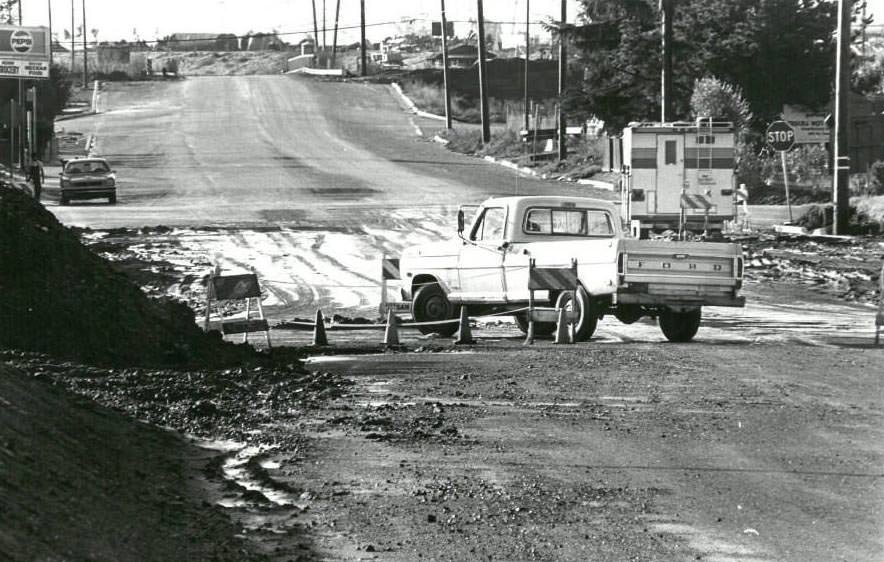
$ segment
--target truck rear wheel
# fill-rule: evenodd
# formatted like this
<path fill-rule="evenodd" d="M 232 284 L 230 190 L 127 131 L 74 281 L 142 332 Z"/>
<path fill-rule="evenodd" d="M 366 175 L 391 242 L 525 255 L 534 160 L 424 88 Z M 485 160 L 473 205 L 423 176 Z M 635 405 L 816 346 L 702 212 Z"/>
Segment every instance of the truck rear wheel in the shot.
<path fill-rule="evenodd" d="M 701 308 L 683 312 L 677 312 L 668 310 L 663 312 L 659 315 L 659 325 L 666 338 L 671 342 L 688 342 L 692 340 L 698 331 L 701 320 Z"/>
<path fill-rule="evenodd" d="M 598 317 L 589 295 L 583 287 L 578 287 L 576 303 L 578 317 L 574 332 L 576 342 L 581 342 L 588 341 L 592 336 L 597 326 L 598 321 Z M 560 294 L 556 304 L 557 308 L 564 308 L 570 312 L 572 308 L 572 291 L 565 291 Z"/>
<path fill-rule="evenodd" d="M 421 287 L 416 293 L 412 302 L 412 314 L 415 322 L 438 322 L 455 318 L 455 310 L 444 291 L 437 283 L 430 283 Z M 458 323 L 451 323 L 434 326 L 418 326 L 418 330 L 423 334 L 436 333 L 444 337 L 452 336 L 458 329 Z"/>

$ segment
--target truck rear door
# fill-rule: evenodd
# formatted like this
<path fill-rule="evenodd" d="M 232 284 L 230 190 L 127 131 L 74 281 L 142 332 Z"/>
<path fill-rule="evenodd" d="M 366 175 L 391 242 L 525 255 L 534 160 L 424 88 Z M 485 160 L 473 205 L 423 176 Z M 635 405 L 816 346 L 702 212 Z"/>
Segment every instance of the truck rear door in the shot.
<path fill-rule="evenodd" d="M 657 177 L 656 208 L 651 208 L 649 202 L 649 211 L 661 214 L 679 214 L 681 209 L 681 194 L 685 179 L 685 139 L 683 135 L 676 135 L 658 134 L 657 139 Z"/>

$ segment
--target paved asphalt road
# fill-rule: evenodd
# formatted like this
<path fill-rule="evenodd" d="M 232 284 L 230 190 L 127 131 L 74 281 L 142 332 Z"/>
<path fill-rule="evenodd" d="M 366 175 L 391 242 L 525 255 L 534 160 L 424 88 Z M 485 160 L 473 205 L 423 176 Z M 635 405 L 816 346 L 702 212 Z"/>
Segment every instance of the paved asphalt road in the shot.
<path fill-rule="evenodd" d="M 415 123 L 384 86 L 312 82 L 288 76 L 191 78 L 180 82 L 113 85 L 102 96 L 103 114 L 68 122 L 68 129 L 97 134 L 96 153 L 109 158 L 119 173 L 119 204 L 113 208 L 98 202 L 53 209 L 64 223 L 95 227 L 162 225 L 185 226 L 271 224 L 294 226 L 317 223 L 328 226 L 370 222 L 385 215 L 390 207 L 435 208 L 477 201 L 491 194 L 562 193 L 588 193 L 586 188 L 537 182 L 481 160 L 443 151 L 416 135 Z"/>

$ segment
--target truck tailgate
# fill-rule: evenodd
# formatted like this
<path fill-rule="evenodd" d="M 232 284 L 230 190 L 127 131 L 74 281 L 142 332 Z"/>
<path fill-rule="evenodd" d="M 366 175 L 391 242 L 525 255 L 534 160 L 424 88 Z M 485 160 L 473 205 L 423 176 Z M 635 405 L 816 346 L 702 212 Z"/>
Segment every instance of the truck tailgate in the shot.
<path fill-rule="evenodd" d="M 619 282 L 618 297 L 621 302 L 648 304 L 680 303 L 693 305 L 743 306 L 744 300 L 736 294 L 742 285 L 743 261 L 741 248 L 738 244 L 694 242 L 654 241 L 625 239 L 621 241 L 618 259 L 618 272 Z"/>

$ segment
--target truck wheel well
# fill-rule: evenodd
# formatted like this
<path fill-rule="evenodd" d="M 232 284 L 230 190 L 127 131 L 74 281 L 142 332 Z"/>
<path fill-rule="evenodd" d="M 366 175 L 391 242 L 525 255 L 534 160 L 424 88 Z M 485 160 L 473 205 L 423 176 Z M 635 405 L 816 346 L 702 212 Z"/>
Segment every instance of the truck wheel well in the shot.
<path fill-rule="evenodd" d="M 435 283 L 439 283 L 437 279 L 431 275 L 418 275 L 413 279 L 412 284 L 412 295 L 416 294 L 419 289 L 425 285 Z"/>

